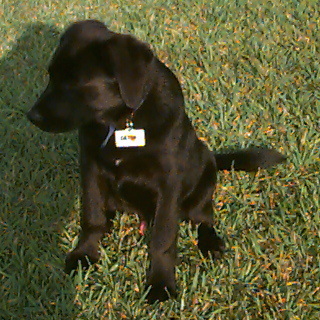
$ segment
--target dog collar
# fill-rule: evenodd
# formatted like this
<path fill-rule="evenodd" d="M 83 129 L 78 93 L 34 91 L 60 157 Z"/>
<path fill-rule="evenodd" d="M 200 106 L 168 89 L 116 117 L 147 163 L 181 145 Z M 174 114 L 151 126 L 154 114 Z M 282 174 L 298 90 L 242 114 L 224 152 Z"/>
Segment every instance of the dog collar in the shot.
<path fill-rule="evenodd" d="M 101 149 L 105 147 L 110 139 L 115 130 L 115 126 L 114 128 L 111 124 L 109 127 L 109 131 L 105 139 L 102 143 L 101 145 Z"/>
<path fill-rule="evenodd" d="M 137 108 L 133 109 L 133 110 L 130 115 L 126 120 L 126 128 L 133 128 L 133 120 L 134 112 L 141 106 L 144 101 L 144 98 L 143 100 Z M 112 135 L 115 131 L 115 127 L 111 125 L 109 127 L 109 131 L 106 137 L 102 143 L 100 147 L 102 149 L 106 146 Z"/>

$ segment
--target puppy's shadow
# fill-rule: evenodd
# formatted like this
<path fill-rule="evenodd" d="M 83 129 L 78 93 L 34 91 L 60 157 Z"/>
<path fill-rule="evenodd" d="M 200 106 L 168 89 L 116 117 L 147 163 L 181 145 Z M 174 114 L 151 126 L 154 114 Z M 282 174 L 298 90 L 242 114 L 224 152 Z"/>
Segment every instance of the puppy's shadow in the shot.
<path fill-rule="evenodd" d="M 77 145 L 75 135 L 52 135 L 42 132 L 27 121 L 25 113 L 32 105 L 46 84 L 46 69 L 52 53 L 58 42 L 59 32 L 53 27 L 45 24 L 37 23 L 24 26 L 21 30 L 21 36 L 8 47 L 0 62 L 0 120 L 0 166 L 0 273 L 1 291 L 0 311 L 4 319 L 41 319 L 45 314 L 47 318 L 73 318 L 77 311 L 73 303 L 74 291 L 70 278 L 63 275 L 63 260 L 68 244 L 63 242 L 66 222 L 70 217 L 70 212 L 75 212 L 75 204 L 78 193 Z"/>

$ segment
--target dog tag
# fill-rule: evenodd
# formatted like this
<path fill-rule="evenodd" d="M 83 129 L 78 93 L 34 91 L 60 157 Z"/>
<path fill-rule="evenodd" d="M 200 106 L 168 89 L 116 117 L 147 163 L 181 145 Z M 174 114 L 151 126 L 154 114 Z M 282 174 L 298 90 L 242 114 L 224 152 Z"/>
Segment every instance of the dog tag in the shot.
<path fill-rule="evenodd" d="M 127 147 L 141 147 L 145 146 L 146 143 L 145 138 L 145 130 L 143 129 L 134 129 L 130 127 L 123 130 L 116 130 L 115 133 L 115 141 L 116 147 L 120 148 Z"/>

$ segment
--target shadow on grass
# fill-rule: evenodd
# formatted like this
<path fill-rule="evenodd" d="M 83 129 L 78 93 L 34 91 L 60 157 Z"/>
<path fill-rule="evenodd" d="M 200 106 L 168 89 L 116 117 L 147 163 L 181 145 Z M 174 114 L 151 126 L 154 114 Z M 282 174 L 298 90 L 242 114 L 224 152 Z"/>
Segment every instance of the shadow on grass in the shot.
<path fill-rule="evenodd" d="M 28 123 L 25 113 L 34 102 L 37 96 L 45 86 L 46 78 L 45 69 L 58 40 L 58 31 L 50 25 L 36 23 L 21 27 L 21 35 L 0 61 L 0 86 L 1 90 L 0 101 L 1 134 L 0 147 L 0 294 L 0 318 L 7 319 L 72 319 L 77 312 L 76 307 L 73 302 L 75 295 L 71 279 L 63 274 L 64 255 L 68 244 L 63 243 L 66 221 L 71 215 L 77 194 L 78 176 L 75 154 L 77 155 L 75 135 L 50 135 L 42 132 Z"/>

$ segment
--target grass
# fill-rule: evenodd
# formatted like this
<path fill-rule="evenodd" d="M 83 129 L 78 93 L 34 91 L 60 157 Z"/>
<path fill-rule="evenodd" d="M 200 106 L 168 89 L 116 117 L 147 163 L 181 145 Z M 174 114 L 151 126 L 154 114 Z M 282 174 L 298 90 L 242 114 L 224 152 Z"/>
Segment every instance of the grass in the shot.
<path fill-rule="evenodd" d="M 318 1 L 310 0 L 274 2 L 260 0 L 254 1 L 200 0 L 179 2 L 171 0 L 117 1 L 53 0 L 24 1 L 3 0 L 0 4 L 2 42 L 0 48 L 0 119 L 0 166 L 0 319 L 269 319 L 320 319 L 319 201 L 320 120 L 319 10 Z M 103 240 L 103 257 L 97 266 L 72 278 L 63 274 L 64 255 L 75 245 L 79 228 L 79 184 L 77 134 L 50 135 L 42 132 L 28 123 L 24 115 L 46 84 L 46 67 L 62 30 L 72 21 L 87 18 L 100 19 L 108 24 L 112 30 L 131 33 L 150 43 L 162 61 L 175 71 L 183 86 L 186 99 L 186 109 L 200 136 L 214 150 L 253 145 L 273 146 L 288 156 L 287 164 L 251 175 L 244 173 L 222 172 L 214 199 L 216 204 L 215 222 L 229 249 L 219 262 L 203 258 L 195 247 L 196 235 L 189 225 L 181 225 L 179 245 L 180 264 L 176 270 L 179 287 L 178 299 L 149 306 L 144 301 L 145 268 L 148 264 L 146 242 L 138 233 L 138 221 L 134 215 L 125 214 L 117 216 L 113 233 Z"/>

